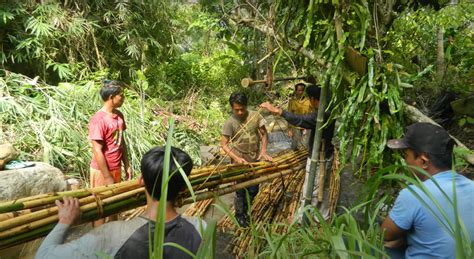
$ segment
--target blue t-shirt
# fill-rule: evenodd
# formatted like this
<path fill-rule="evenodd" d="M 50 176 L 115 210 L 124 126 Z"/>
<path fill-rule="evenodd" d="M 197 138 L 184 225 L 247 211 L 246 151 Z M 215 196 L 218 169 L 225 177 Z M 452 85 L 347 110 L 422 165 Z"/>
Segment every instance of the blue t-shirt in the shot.
<path fill-rule="evenodd" d="M 433 202 L 417 187 L 412 185 L 402 190 L 396 200 L 394 206 L 390 212 L 389 216 L 400 229 L 407 231 L 407 248 L 405 254 L 406 258 L 455 258 L 455 241 L 452 237 L 437 220 L 429 209 L 425 207 L 409 189 L 415 191 L 434 211 L 443 222 L 445 222 L 444 218 Z M 457 195 L 458 212 L 463 223 L 466 228 L 471 240 L 474 240 L 474 182 L 463 176 L 451 171 L 444 171 L 423 182 L 425 186 L 437 201 L 452 223 L 454 224 L 454 211 L 452 203 L 453 197 L 453 178 L 455 181 L 455 187 Z M 449 196 L 449 201 L 435 184 L 432 178 L 436 181 L 444 192 Z"/>

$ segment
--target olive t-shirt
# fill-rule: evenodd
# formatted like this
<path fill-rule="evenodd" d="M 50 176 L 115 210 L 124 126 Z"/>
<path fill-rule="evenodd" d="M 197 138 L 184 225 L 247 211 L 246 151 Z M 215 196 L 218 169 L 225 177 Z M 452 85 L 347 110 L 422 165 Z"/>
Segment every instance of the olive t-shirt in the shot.
<path fill-rule="evenodd" d="M 256 112 L 252 111 L 248 111 L 248 114 L 245 120 L 241 120 L 234 115 L 227 119 L 223 126 L 222 135 L 230 138 L 229 146 L 233 152 L 237 152 L 239 156 L 241 156 L 245 159 L 250 162 L 249 160 L 256 161 L 259 148 L 260 137 L 258 129 L 263 126 L 264 126 L 266 122 L 262 115 Z"/>

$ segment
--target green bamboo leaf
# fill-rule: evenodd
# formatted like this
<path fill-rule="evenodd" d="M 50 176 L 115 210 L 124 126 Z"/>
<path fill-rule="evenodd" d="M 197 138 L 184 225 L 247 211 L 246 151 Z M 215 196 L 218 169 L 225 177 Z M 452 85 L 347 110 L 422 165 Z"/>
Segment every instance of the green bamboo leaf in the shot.
<path fill-rule="evenodd" d="M 189 191 L 193 200 L 196 202 L 196 198 L 192 185 L 189 180 L 189 179 L 186 175 L 186 174 L 182 168 L 182 165 L 179 164 L 177 160 L 173 156 L 173 160 L 178 167 L 178 171 L 181 175 L 184 180 Z"/>
<path fill-rule="evenodd" d="M 174 247 L 184 252 L 190 256 L 193 257 L 195 257 L 195 255 L 190 251 L 184 247 L 176 243 L 168 242 L 167 242 L 162 245 L 164 246 L 169 246 Z"/>
<path fill-rule="evenodd" d="M 314 0 L 310 0 L 310 2 L 308 8 L 307 16 L 306 29 L 305 39 L 303 44 L 303 48 L 307 47 L 311 39 L 311 37 L 313 30 L 313 12 Z"/>
<path fill-rule="evenodd" d="M 206 229 L 203 235 L 203 238 L 200 246 L 196 254 L 196 258 L 208 258 L 212 259 L 217 257 L 215 257 L 216 243 L 216 234 L 217 222 L 216 220 L 213 220 L 209 221 Z"/>
<path fill-rule="evenodd" d="M 163 259 L 163 247 L 165 234 L 166 214 L 166 209 L 167 195 L 170 165 L 172 139 L 174 128 L 174 119 L 170 118 L 168 122 L 169 127 L 167 139 L 165 149 L 163 168 L 161 179 L 162 179 L 161 188 L 161 194 L 158 208 L 157 215 L 155 222 L 154 242 L 152 250 L 150 254 L 152 258 Z M 150 242 L 150 246 L 151 246 L 153 242 Z"/>
<path fill-rule="evenodd" d="M 348 259 L 350 258 L 347 252 L 348 250 L 345 244 L 341 233 L 339 233 L 336 235 L 331 237 L 331 243 L 333 246 L 339 258 L 344 259 Z"/>
<path fill-rule="evenodd" d="M 362 85 L 358 93 L 357 102 L 360 103 L 361 103 L 364 97 L 365 92 L 367 85 L 367 84 L 364 80 L 364 84 L 363 82 Z"/>

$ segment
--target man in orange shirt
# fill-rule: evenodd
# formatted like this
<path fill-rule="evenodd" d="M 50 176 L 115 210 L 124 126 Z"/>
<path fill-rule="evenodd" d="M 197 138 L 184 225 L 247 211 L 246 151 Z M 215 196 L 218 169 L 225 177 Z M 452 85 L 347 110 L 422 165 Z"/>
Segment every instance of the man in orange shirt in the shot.
<path fill-rule="evenodd" d="M 123 162 L 125 170 L 127 174 L 127 179 L 130 180 L 132 176 L 132 172 L 128 158 L 126 145 L 124 141 L 123 133 L 126 127 L 124 116 L 117 108 L 121 107 L 124 101 L 123 91 L 126 85 L 122 82 L 113 80 L 105 80 L 102 88 L 100 91 L 100 96 L 104 102 L 103 106 L 91 119 L 89 123 L 89 138 L 92 144 L 92 148 L 93 154 L 91 163 L 90 180 L 91 187 L 101 186 L 121 182 L 121 163 Z M 97 221 L 92 224 L 96 227 L 106 222 L 102 219 Z"/>

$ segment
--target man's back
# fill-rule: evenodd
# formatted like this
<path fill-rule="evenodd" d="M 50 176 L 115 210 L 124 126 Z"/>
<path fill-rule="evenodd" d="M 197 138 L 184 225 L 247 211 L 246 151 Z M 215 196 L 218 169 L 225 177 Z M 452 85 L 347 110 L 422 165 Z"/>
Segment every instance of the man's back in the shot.
<path fill-rule="evenodd" d="M 198 249 L 202 239 L 199 229 L 200 228 L 198 220 L 195 218 L 185 218 L 180 215 L 165 224 L 165 243 L 175 243 L 187 249 L 191 252 L 195 254 Z M 133 258 L 137 259 L 142 258 L 149 258 L 149 233 L 151 230 L 151 237 L 153 237 L 155 229 L 155 224 L 147 219 L 142 218 L 146 223 L 136 230 L 122 246 L 117 253 L 114 258 Z M 166 258 L 191 258 L 188 254 L 172 246 L 165 246 L 163 257 Z M 205 223 L 203 222 L 202 228 L 205 229 Z"/>
<path fill-rule="evenodd" d="M 77 239 L 65 244 L 62 243 L 68 228 L 65 224 L 58 224 L 43 242 L 36 255 L 36 258 L 46 258 L 50 259 L 61 258 L 101 258 L 105 256 L 116 258 L 124 258 L 145 259 L 149 258 L 148 253 L 148 237 L 149 225 L 152 231 L 151 236 L 153 238 L 154 223 L 142 217 L 138 217 L 128 221 L 116 221 L 105 224 L 97 228 Z M 184 218 L 179 215 L 165 224 L 165 243 L 168 242 L 176 243 L 184 247 L 193 253 L 196 253 L 200 244 L 202 238 L 199 229 L 199 222 L 197 218 Z M 169 246 L 165 246 L 164 251 L 164 258 L 192 258 L 179 249 Z M 202 220 L 203 228 L 207 225 Z"/>
<path fill-rule="evenodd" d="M 423 183 L 436 202 L 441 207 L 441 211 L 432 200 L 418 188 L 411 186 L 402 190 L 390 214 L 390 216 L 396 225 L 400 228 L 407 231 L 407 242 L 408 246 L 405 254 L 407 258 L 419 256 L 425 257 L 446 258 L 455 258 L 455 242 L 453 238 L 438 221 L 439 218 L 445 226 L 450 226 L 441 213 L 442 210 L 449 219 L 450 224 L 454 226 L 455 220 L 455 216 L 453 204 L 453 177 L 454 177 L 457 199 L 458 214 L 466 229 L 471 240 L 474 240 L 474 182 L 458 174 L 453 174 L 452 171 L 444 171 L 433 176 L 434 182 L 431 178 Z M 410 192 L 410 188 L 416 192 L 426 204 L 425 206 L 415 195 Z M 450 198 L 447 199 L 443 192 Z M 432 210 L 436 215 L 435 217 L 431 211 Z M 435 181 L 440 187 L 436 186 Z"/>

